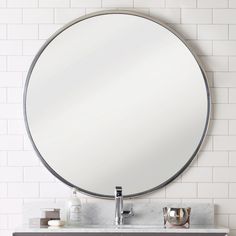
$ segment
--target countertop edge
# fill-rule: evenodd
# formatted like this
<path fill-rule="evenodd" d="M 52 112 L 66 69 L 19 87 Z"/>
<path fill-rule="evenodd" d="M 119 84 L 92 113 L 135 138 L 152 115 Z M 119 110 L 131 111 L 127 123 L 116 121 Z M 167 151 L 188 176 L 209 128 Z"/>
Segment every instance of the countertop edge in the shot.
<path fill-rule="evenodd" d="M 57 233 L 61 232 L 62 233 L 77 233 L 75 232 L 82 233 L 181 233 L 229 233 L 229 228 L 218 226 L 213 225 L 211 226 L 193 226 L 189 228 L 179 227 L 174 228 L 170 227 L 165 228 L 161 226 L 149 226 L 151 227 L 146 226 L 142 228 L 140 226 L 137 228 L 131 226 L 130 228 L 115 227 L 105 227 L 107 226 L 101 227 L 73 227 L 75 228 L 69 227 L 45 228 L 34 228 L 26 227 L 18 228 L 14 230 L 14 233 L 53 233 L 53 232 Z"/>

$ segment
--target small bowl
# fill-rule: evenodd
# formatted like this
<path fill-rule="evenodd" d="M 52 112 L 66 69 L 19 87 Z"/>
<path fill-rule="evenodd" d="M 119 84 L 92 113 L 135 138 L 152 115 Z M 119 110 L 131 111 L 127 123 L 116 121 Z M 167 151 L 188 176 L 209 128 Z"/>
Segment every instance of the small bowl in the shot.
<path fill-rule="evenodd" d="M 163 210 L 164 222 L 164 226 L 166 226 L 167 221 L 170 225 L 175 226 L 182 226 L 188 223 L 188 228 L 190 224 L 190 216 L 191 208 L 178 208 L 168 207 L 164 207 Z"/>

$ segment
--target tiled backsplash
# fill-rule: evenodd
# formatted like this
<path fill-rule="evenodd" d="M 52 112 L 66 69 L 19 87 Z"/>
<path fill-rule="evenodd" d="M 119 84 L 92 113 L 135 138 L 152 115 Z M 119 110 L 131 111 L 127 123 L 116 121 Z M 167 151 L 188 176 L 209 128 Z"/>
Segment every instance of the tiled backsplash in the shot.
<path fill-rule="evenodd" d="M 22 96 L 23 86 L 28 69 L 34 55 L 46 39 L 61 26 L 74 18 L 96 11 L 107 9 L 126 9 L 139 11 L 157 18 L 167 23 L 184 37 L 195 50 L 206 68 L 212 93 L 213 108 L 211 125 L 204 145 L 199 155 L 184 174 L 164 189 L 144 197 L 142 201 L 147 202 L 151 201 L 200 202 L 212 203 L 216 204 L 216 223 L 232 228 L 231 235 L 236 235 L 236 82 L 236 0 L 0 0 L 0 236 L 10 236 L 13 228 L 22 223 L 22 207 L 25 203 L 48 201 L 55 202 L 63 200 L 69 196 L 70 192 L 69 188 L 54 178 L 40 163 L 33 150 L 25 131 L 22 112 Z M 84 201 L 93 202 L 98 200 L 80 194 Z"/>

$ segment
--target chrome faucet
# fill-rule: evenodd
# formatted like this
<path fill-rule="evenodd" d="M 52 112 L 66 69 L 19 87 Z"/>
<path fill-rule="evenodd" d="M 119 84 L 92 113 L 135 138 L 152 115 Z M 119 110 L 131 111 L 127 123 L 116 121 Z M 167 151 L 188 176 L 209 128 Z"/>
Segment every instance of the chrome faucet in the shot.
<path fill-rule="evenodd" d="M 129 216 L 133 214 L 132 211 L 132 209 L 128 211 L 124 211 L 123 206 L 123 202 L 122 187 L 120 186 L 116 186 L 115 189 L 115 224 L 118 225 L 122 225 L 124 222 L 124 218 Z"/>

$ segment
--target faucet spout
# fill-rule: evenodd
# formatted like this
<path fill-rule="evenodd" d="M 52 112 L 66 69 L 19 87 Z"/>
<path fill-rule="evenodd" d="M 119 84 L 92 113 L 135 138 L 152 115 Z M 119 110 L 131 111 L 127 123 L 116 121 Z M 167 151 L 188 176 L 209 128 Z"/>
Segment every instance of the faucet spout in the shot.
<path fill-rule="evenodd" d="M 122 187 L 120 186 L 116 186 L 115 189 L 115 223 L 116 225 L 120 225 L 123 224 L 123 202 Z"/>
<path fill-rule="evenodd" d="M 120 186 L 116 186 L 115 189 L 115 224 L 118 225 L 122 225 L 124 222 L 124 218 L 134 214 L 133 213 L 132 208 L 130 210 L 126 211 L 124 211 L 123 206 L 123 200 L 122 187 Z"/>

